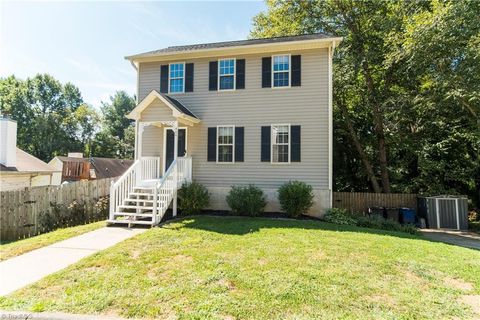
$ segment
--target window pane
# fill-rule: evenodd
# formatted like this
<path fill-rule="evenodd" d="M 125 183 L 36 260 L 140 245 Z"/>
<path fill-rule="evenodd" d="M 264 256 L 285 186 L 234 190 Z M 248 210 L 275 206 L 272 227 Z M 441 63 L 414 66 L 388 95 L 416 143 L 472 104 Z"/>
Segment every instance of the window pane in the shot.
<path fill-rule="evenodd" d="M 279 73 L 274 73 L 274 87 L 280 87 L 289 86 L 289 73 L 287 72 L 277 72 Z"/>
<path fill-rule="evenodd" d="M 184 69 L 184 65 L 182 64 L 171 64 L 170 67 L 170 92 L 174 93 L 177 92 L 183 92 L 183 87 Z"/>
<path fill-rule="evenodd" d="M 235 65 L 234 61 L 236 61 L 233 59 L 229 59 L 231 60 L 220 60 L 220 70 L 219 68 L 220 75 L 233 75 L 234 73 L 234 65 Z"/>
<path fill-rule="evenodd" d="M 273 145 L 273 162 L 288 162 L 288 145 Z"/>
<path fill-rule="evenodd" d="M 289 125 L 282 125 L 280 126 L 272 126 L 273 143 L 272 150 L 272 162 L 288 162 L 289 158 L 288 150 L 289 148 Z"/>
<path fill-rule="evenodd" d="M 287 55 L 283 56 L 275 56 L 274 59 L 274 71 L 288 71 L 289 69 L 289 56 Z"/>
<path fill-rule="evenodd" d="M 183 92 L 183 79 L 171 79 L 170 82 L 170 92 L 174 92 L 172 93 L 179 92 Z"/>
<path fill-rule="evenodd" d="M 218 130 L 219 130 L 218 135 L 218 143 L 221 144 L 233 144 L 233 128 L 231 127 L 219 127 Z"/>
<path fill-rule="evenodd" d="M 218 161 L 221 162 L 233 162 L 233 146 L 229 145 L 231 146 L 219 146 L 218 151 Z"/>
<path fill-rule="evenodd" d="M 220 76 L 220 86 L 219 86 L 221 90 L 232 89 L 234 89 L 234 77 L 233 75 L 231 76 Z"/>

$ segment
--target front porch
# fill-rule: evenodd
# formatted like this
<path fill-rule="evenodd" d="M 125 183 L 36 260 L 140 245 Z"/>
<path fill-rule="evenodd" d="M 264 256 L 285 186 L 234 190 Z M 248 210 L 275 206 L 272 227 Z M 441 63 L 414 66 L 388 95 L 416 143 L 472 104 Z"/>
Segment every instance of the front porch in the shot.
<path fill-rule="evenodd" d="M 110 214 L 108 222 L 118 224 L 140 224 L 155 225 L 159 223 L 167 210 L 171 205 L 173 212 L 173 216 L 176 216 L 177 206 L 177 191 L 184 182 L 192 181 L 192 158 L 187 155 L 186 144 L 186 126 L 190 127 L 201 122 L 197 117 L 178 101 L 168 96 L 153 91 L 126 117 L 135 120 L 136 135 L 135 140 L 135 163 L 111 186 L 110 195 Z M 151 145 L 163 146 L 161 154 L 158 149 L 153 155 L 145 155 L 149 150 L 144 151 L 147 139 Z M 145 140 L 145 131 L 149 129 L 164 130 L 165 136 L 150 136 Z M 156 107 L 149 110 L 150 105 Z"/>

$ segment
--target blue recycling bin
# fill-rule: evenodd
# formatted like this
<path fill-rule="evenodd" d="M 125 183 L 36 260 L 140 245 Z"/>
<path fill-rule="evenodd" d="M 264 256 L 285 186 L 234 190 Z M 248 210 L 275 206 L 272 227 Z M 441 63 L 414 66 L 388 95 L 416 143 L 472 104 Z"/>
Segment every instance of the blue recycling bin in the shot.
<path fill-rule="evenodd" d="M 407 224 L 415 224 L 416 220 L 416 214 L 415 209 L 411 208 L 400 208 L 400 212 L 401 218 L 402 223 Z"/>

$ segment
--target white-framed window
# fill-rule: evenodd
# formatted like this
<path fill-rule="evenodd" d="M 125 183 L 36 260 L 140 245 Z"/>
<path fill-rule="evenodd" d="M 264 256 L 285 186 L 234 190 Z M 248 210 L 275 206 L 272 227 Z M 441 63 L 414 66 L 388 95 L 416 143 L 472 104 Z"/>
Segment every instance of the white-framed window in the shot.
<path fill-rule="evenodd" d="M 272 87 L 276 88 L 281 87 L 290 87 L 290 70 L 291 60 L 290 62 L 291 55 L 274 55 L 272 58 L 273 61 L 272 66 L 272 72 L 273 76 Z"/>
<path fill-rule="evenodd" d="M 290 163 L 290 124 L 282 124 L 280 125 L 271 125 L 271 142 L 272 140 L 271 147 L 271 159 L 272 163 Z"/>
<path fill-rule="evenodd" d="M 182 93 L 184 92 L 185 78 L 185 63 L 172 63 L 170 64 L 169 65 L 169 93 Z"/>
<path fill-rule="evenodd" d="M 236 59 L 232 58 L 233 59 L 220 59 L 218 62 L 218 90 L 235 90 L 235 71 Z"/>
<path fill-rule="evenodd" d="M 217 126 L 217 163 L 234 163 L 234 155 L 235 133 L 235 126 Z"/>

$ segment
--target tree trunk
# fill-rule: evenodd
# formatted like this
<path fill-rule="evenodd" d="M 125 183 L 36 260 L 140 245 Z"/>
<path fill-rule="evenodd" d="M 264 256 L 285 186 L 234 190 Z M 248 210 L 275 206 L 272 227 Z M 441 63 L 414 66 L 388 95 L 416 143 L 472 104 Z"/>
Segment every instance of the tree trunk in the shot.
<path fill-rule="evenodd" d="M 365 49 L 365 44 L 363 38 L 364 33 L 358 19 L 356 17 L 352 12 L 353 6 L 341 1 L 334 1 L 335 4 L 339 9 L 347 27 L 353 35 L 354 40 L 351 40 L 355 43 L 354 50 L 357 52 L 359 61 L 362 61 L 362 67 L 368 92 L 367 98 L 372 108 L 374 123 L 374 127 L 378 145 L 378 157 L 381 174 L 382 185 L 384 193 L 390 193 L 390 185 L 388 169 L 387 150 L 385 141 L 384 126 L 383 120 L 384 115 L 376 100 L 376 90 L 368 63 L 368 58 Z"/>
<path fill-rule="evenodd" d="M 364 166 L 373 189 L 375 193 L 381 193 L 382 191 L 379 185 L 374 172 L 372 165 L 359 140 L 356 134 L 352 123 L 349 116 L 348 111 L 342 103 L 337 103 L 340 109 L 345 120 L 350 137 L 357 151 Z"/>
<path fill-rule="evenodd" d="M 381 176 L 383 191 L 385 193 L 390 193 L 390 185 L 388 167 L 387 153 L 385 139 L 383 118 L 384 118 L 383 112 L 378 104 L 375 100 L 375 89 L 372 77 L 369 69 L 367 60 L 364 55 L 364 60 L 362 64 L 366 83 L 368 89 L 369 95 L 368 100 L 371 101 L 374 123 L 374 127 L 378 145 L 378 158 L 381 172 Z"/>

